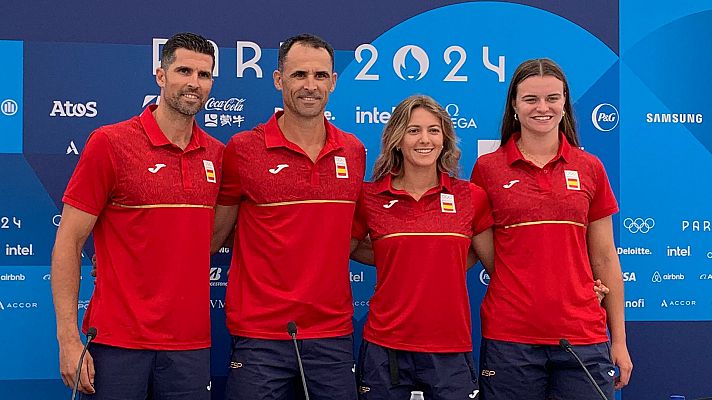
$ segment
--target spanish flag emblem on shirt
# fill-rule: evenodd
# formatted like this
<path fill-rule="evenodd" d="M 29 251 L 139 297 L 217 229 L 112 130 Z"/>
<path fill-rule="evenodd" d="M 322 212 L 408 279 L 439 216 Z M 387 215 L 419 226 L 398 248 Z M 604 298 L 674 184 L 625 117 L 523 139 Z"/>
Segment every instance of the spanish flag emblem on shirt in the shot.
<path fill-rule="evenodd" d="M 580 190 L 580 182 L 578 172 L 573 170 L 564 170 L 565 174 L 566 181 L 566 185 L 568 190 Z"/>
<path fill-rule="evenodd" d="M 451 194 L 441 193 L 440 198 L 441 212 L 446 213 L 456 213 L 456 209 L 455 204 L 454 195 Z"/>
<path fill-rule="evenodd" d="M 207 160 L 203 160 L 204 167 L 206 175 L 206 178 L 207 182 L 216 183 L 216 174 L 214 166 L 212 162 L 212 161 Z"/>
<path fill-rule="evenodd" d="M 349 178 L 348 177 L 348 170 L 346 160 L 346 158 L 341 156 L 335 156 L 334 159 L 335 164 L 336 178 L 343 179 Z"/>

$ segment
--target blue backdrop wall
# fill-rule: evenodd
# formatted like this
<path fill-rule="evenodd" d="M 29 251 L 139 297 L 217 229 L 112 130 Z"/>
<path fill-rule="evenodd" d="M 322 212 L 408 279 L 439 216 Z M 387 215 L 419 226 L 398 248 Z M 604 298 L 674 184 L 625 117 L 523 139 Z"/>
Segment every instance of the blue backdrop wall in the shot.
<path fill-rule="evenodd" d="M 7 0 L 0 4 L 0 398 L 47 399 L 69 396 L 58 375 L 54 319 L 49 283 L 49 260 L 61 208 L 62 193 L 89 133 L 96 127 L 128 118 L 159 99 L 154 77 L 158 48 L 169 36 L 180 31 L 195 31 L 213 40 L 219 49 L 212 98 L 196 119 L 211 134 L 225 142 L 234 133 L 266 120 L 282 100 L 271 81 L 280 40 L 301 32 L 317 33 L 335 45 L 338 83 L 326 115 L 341 128 L 355 133 L 368 148 L 369 169 L 378 153 L 380 132 L 397 102 L 411 93 L 427 93 L 446 106 L 455 123 L 463 152 L 462 167 L 466 179 L 478 155 L 496 146 L 505 93 L 514 68 L 525 59 L 550 56 L 568 73 L 583 146 L 604 161 L 622 210 L 615 220 L 615 234 L 623 269 L 629 347 L 635 366 L 631 384 L 621 393 L 624 399 L 663 399 L 676 392 L 693 397 L 712 396 L 709 362 L 712 350 L 707 343 L 712 327 L 712 209 L 710 205 L 712 136 L 704 115 L 710 115 L 712 84 L 705 74 L 712 69 L 712 4 L 691 0 L 564 2 L 549 0 L 473 2 L 443 1 L 226 2 L 123 2 L 114 4 Z M 224 300 L 229 253 L 215 255 L 211 270 L 213 333 L 213 397 L 221 400 L 230 342 L 224 324 Z M 353 263 L 351 276 L 358 339 L 376 279 L 374 269 Z M 475 344 L 479 342 L 479 305 L 489 278 L 478 266 L 469 275 Z M 89 258 L 94 250 L 90 242 L 86 248 L 79 308 L 81 318 L 92 292 Z"/>

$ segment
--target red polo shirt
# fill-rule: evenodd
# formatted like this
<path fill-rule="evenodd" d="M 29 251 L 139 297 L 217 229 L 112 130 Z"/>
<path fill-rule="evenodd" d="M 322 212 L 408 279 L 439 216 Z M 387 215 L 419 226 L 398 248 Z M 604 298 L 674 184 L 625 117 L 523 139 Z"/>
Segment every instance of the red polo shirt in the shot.
<path fill-rule="evenodd" d="M 417 201 L 404 191 L 393 189 L 390 175 L 372 183 L 365 183 L 358 205 L 352 236 L 360 240 L 368 234 L 373 242 L 377 279 L 376 291 L 370 301 L 370 308 L 363 335 L 364 339 L 382 346 L 400 350 L 424 352 L 472 352 L 470 311 L 466 279 L 467 257 L 472 237 L 489 228 L 493 224 L 488 200 L 484 191 L 473 184 L 441 174 L 440 185 L 429 190 Z"/>
<path fill-rule="evenodd" d="M 600 305 L 592 288 L 593 276 L 588 256 L 586 235 L 589 222 L 617 213 L 618 207 L 602 164 L 596 157 L 570 145 L 562 136 L 558 154 L 542 169 L 524 159 L 515 144 L 519 135 L 515 135 L 497 151 L 479 158 L 472 173 L 472 181 L 485 189 L 491 201 L 494 219 L 495 267 L 481 310 L 483 336 L 490 339 L 532 344 L 557 344 L 562 337 L 574 344 L 593 344 L 607 341 L 605 310 Z"/>
<path fill-rule="evenodd" d="M 184 151 L 171 143 L 161 131 L 151 113 L 156 106 L 149 106 L 141 115 L 120 123 L 99 128 L 91 134 L 63 197 L 63 202 L 98 217 L 93 231 L 97 258 L 97 276 L 95 289 L 83 322 L 84 330 L 93 325 L 100 332 L 94 342 L 125 348 L 164 350 L 183 350 L 210 347 L 210 327 L 209 278 L 210 246 L 215 204 L 219 188 L 221 159 L 224 146 L 194 124 L 190 142 Z"/>
<path fill-rule="evenodd" d="M 314 163 L 300 148 L 286 139 L 276 122 L 281 112 L 274 115 L 266 124 L 235 135 L 228 143 L 224 158 L 224 178 L 218 201 L 221 205 L 239 205 L 234 247 L 226 296 L 227 325 L 232 335 L 263 339 L 287 339 L 286 326 L 289 321 L 295 321 L 299 329 L 299 337 L 303 339 L 333 337 L 350 334 L 353 330 L 352 321 L 353 309 L 349 275 L 349 255 L 350 235 L 354 212 L 365 170 L 365 149 L 353 135 L 342 132 L 326 121 L 326 143 Z"/>

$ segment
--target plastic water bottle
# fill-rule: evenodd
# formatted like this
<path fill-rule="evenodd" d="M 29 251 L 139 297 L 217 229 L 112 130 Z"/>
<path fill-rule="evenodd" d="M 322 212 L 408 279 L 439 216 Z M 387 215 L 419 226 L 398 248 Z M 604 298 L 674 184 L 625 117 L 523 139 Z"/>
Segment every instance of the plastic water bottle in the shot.
<path fill-rule="evenodd" d="M 411 393 L 410 400 L 424 400 L 424 396 L 422 391 L 411 391 Z"/>
<path fill-rule="evenodd" d="M 686 397 L 683 395 L 670 395 L 670 400 L 686 400 Z"/>

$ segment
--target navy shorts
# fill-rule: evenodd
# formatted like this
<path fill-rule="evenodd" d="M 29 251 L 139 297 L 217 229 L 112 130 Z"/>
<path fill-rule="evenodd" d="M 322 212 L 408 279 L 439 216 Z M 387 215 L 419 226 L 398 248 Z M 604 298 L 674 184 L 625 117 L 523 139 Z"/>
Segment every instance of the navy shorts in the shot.
<path fill-rule="evenodd" d="M 226 385 L 226 400 L 259 400 L 264 399 L 275 400 L 286 399 L 295 387 L 300 393 L 302 386 L 293 340 L 273 340 L 233 337 L 233 347 Z M 353 354 L 353 337 L 349 335 L 333 338 L 297 340 L 301 356 L 310 399 L 315 400 L 356 400 L 355 368 Z"/>
<path fill-rule="evenodd" d="M 532 345 L 486 339 L 482 338 L 480 364 L 481 373 L 480 382 L 482 400 L 600 400 L 600 396 L 574 357 L 558 345 Z M 608 398 L 614 400 L 614 383 L 615 367 L 610 360 L 610 345 L 605 343 L 572 347 Z"/>
<path fill-rule="evenodd" d="M 459 353 L 431 353 L 394 350 L 363 340 L 360 350 L 358 368 L 358 378 L 359 400 L 368 400 L 408 399 L 412 390 L 424 391 L 424 398 L 430 400 L 464 400 L 477 398 L 478 392 L 477 376 L 471 352 Z"/>
<path fill-rule="evenodd" d="M 96 393 L 92 395 L 83 395 L 84 399 L 101 400 L 144 400 L 148 398 L 155 400 L 209 400 L 211 395 L 210 368 L 210 349 L 171 351 L 141 350 L 120 348 L 93 343 L 89 351 L 94 361 L 95 371 L 94 385 Z"/>

